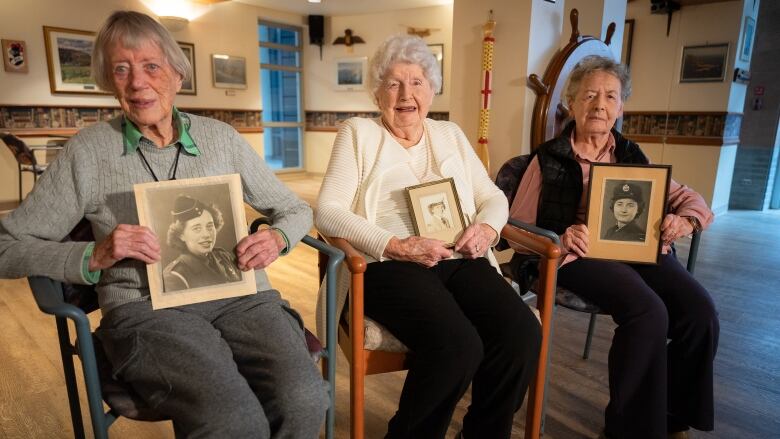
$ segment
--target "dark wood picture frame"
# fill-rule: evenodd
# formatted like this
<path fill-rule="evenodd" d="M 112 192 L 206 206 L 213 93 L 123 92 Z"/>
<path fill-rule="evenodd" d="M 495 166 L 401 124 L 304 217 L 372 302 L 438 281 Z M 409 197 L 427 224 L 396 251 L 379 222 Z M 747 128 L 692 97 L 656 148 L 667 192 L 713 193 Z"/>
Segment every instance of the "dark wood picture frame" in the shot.
<path fill-rule="evenodd" d="M 681 63 L 680 82 L 722 82 L 726 76 L 728 56 L 729 56 L 729 43 L 707 45 L 687 46 L 683 48 Z"/>
<path fill-rule="evenodd" d="M 177 43 L 191 63 L 192 70 L 191 71 L 192 75 L 189 80 L 183 81 L 181 90 L 177 93 L 180 95 L 197 95 L 196 69 L 195 60 L 195 50 L 194 43 L 190 43 L 177 41 Z"/>
<path fill-rule="evenodd" d="M 658 264 L 663 243 L 661 237 L 660 226 L 666 213 L 666 205 L 671 177 L 671 165 L 651 165 L 592 163 L 590 167 L 590 183 L 588 192 L 586 222 L 589 232 L 588 258 L 621 261 L 631 263 Z M 633 209 L 618 214 L 612 207 L 622 200 L 633 201 Z M 622 216 L 622 224 L 617 216 Z"/>
<path fill-rule="evenodd" d="M 627 19 L 624 24 L 623 41 L 621 53 L 621 63 L 629 67 L 631 62 L 632 50 L 633 37 L 635 25 L 635 19 Z"/>

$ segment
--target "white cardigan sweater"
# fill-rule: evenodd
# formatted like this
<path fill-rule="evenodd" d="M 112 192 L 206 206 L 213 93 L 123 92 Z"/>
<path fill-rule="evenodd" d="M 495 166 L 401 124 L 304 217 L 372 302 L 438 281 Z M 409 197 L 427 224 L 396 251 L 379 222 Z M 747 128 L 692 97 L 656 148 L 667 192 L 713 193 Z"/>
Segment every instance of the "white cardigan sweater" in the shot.
<path fill-rule="evenodd" d="M 396 142 L 378 119 L 351 118 L 342 125 L 337 135 L 326 174 L 320 191 L 315 220 L 318 231 L 326 236 L 346 238 L 358 250 L 375 260 L 383 260 L 382 254 L 393 234 L 375 225 L 378 201 L 383 188 L 383 176 L 394 167 L 408 166 L 409 156 L 398 149 Z M 440 175 L 453 178 L 464 215 L 473 223 L 486 223 L 499 233 L 508 219 L 508 205 L 505 195 L 493 182 L 462 131 L 455 123 L 425 119 L 424 124 L 429 137 L 432 154 Z M 349 272 L 342 265 L 338 281 L 337 311 L 343 309 L 349 284 Z M 323 281 L 317 304 L 317 324 L 319 335 L 325 336 L 325 294 Z M 492 252 L 488 251 L 487 256 L 493 266 L 499 269 Z"/>

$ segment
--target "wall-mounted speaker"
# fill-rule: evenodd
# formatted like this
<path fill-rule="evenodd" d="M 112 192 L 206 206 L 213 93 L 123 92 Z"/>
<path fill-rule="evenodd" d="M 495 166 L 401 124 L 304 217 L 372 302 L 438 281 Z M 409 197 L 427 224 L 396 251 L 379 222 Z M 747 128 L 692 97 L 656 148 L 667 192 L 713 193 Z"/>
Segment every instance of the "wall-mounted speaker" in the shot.
<path fill-rule="evenodd" d="M 313 44 L 321 46 L 323 44 L 324 36 L 324 15 L 308 15 L 309 34 L 310 44 Z"/>

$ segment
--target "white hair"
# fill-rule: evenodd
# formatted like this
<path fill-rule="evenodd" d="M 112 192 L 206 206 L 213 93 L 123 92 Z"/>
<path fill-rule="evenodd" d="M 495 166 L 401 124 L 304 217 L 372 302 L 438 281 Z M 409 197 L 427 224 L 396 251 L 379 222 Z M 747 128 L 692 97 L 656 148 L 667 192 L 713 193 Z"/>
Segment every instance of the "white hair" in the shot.
<path fill-rule="evenodd" d="M 389 69 L 396 63 L 406 63 L 420 66 L 425 77 L 434 91 L 439 90 L 442 82 L 442 75 L 438 62 L 425 42 L 421 37 L 405 35 L 396 35 L 388 38 L 381 44 L 373 56 L 370 63 L 368 78 L 369 91 L 374 99 Z"/>
<path fill-rule="evenodd" d="M 595 55 L 591 55 L 585 57 L 579 61 L 570 74 L 565 87 L 565 93 L 566 103 L 570 106 L 574 101 L 579 90 L 582 80 L 588 75 L 598 71 L 602 71 L 613 75 L 621 82 L 621 100 L 625 102 L 630 97 L 632 90 L 631 80 L 628 69 L 626 66 L 606 57 Z"/>
<path fill-rule="evenodd" d="M 158 45 L 169 65 L 186 81 L 192 77 L 192 67 L 188 59 L 173 37 L 162 25 L 146 14 L 134 11 L 115 11 L 105 22 L 98 33 L 94 45 L 92 56 L 92 73 L 97 85 L 103 90 L 115 92 L 113 81 L 113 74 L 110 64 L 110 52 L 117 42 L 129 49 L 135 49 L 147 42 L 153 42 Z"/>

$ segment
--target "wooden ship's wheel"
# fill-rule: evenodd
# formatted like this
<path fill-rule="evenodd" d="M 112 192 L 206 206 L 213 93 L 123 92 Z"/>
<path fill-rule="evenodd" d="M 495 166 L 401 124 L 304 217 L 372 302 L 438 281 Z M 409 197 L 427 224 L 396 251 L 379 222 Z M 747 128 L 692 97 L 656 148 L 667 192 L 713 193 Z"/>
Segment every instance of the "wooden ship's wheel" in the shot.
<path fill-rule="evenodd" d="M 553 138 L 558 135 L 569 119 L 569 113 L 564 96 L 564 89 L 566 80 L 577 63 L 585 57 L 591 55 L 598 55 L 616 59 L 609 46 L 616 27 L 614 22 L 609 24 L 605 41 L 589 36 L 581 36 L 578 27 L 578 9 L 572 9 L 570 16 L 572 31 L 569 43 L 555 54 L 549 64 L 541 80 L 536 74 L 531 74 L 528 79 L 528 84 L 537 95 L 532 116 L 531 147 L 532 151 L 542 143 Z"/>

